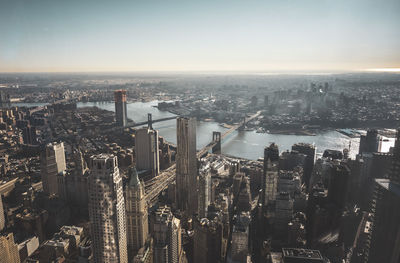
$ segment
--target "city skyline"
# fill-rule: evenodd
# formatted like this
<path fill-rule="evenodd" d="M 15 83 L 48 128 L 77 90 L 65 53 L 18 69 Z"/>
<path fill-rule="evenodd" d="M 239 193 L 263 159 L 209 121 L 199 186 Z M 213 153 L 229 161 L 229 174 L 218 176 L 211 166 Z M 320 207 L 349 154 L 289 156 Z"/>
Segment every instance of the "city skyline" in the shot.
<path fill-rule="evenodd" d="M 302 1 L 294 3 L 287 1 L 255 1 L 250 3 L 218 1 L 186 2 L 179 1 L 146 3 L 134 1 L 121 1 L 116 4 L 102 1 L 80 3 L 76 1 L 62 2 L 43 1 L 39 4 L 34 1 L 6 1 L 0 4 L 0 30 L 3 40 L 0 44 L 0 72 L 105 72 L 188 71 L 299 72 L 387 71 L 400 72 L 400 55 L 396 51 L 400 45 L 399 24 L 400 2 L 393 0 L 386 1 L 385 6 L 375 1 Z"/>

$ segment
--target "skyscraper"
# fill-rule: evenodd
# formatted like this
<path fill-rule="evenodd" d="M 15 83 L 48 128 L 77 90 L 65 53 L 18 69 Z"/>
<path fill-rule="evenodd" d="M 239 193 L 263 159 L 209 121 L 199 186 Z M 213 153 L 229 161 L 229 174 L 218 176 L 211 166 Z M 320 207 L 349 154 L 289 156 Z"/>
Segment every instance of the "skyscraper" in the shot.
<path fill-rule="evenodd" d="M 125 207 L 123 192 L 122 178 L 119 173 L 117 157 L 111 155 L 99 154 L 91 157 L 90 163 L 89 188 L 89 216 L 91 224 L 92 248 L 93 248 L 94 262 L 109 262 L 128 263 L 127 248 L 126 225 Z"/>
<path fill-rule="evenodd" d="M 232 241 L 230 255 L 230 261 L 227 262 L 248 262 L 247 260 L 249 253 L 249 226 L 251 221 L 250 212 L 243 212 L 238 215 L 232 230 Z"/>
<path fill-rule="evenodd" d="M 271 143 L 269 147 L 265 147 L 264 150 L 263 171 L 262 184 L 261 200 L 263 207 L 267 205 L 271 201 L 275 199 L 277 184 L 278 173 L 279 151 L 278 147 L 275 143 Z"/>
<path fill-rule="evenodd" d="M 363 262 L 385 262 L 396 263 L 400 261 L 400 248 L 399 244 L 400 240 L 400 209 L 400 151 L 400 128 L 397 132 L 397 136 L 393 154 L 393 161 L 387 178 L 384 179 L 380 178 L 375 180 L 374 195 L 372 199 L 371 206 L 370 231 L 366 243 L 364 253 L 365 257 Z"/>
<path fill-rule="evenodd" d="M 359 154 L 366 153 L 370 153 L 379 152 L 381 147 L 381 137 L 382 136 L 378 135 L 378 131 L 374 129 L 370 129 L 372 130 L 368 130 L 366 135 L 361 135 L 360 138 Z"/>
<path fill-rule="evenodd" d="M 66 170 L 66 165 L 64 148 L 64 144 L 62 143 L 53 143 L 47 144 L 44 151 L 41 155 L 41 174 L 44 192 L 49 195 L 58 194 L 58 190 L 57 175 L 62 172 Z"/>
<path fill-rule="evenodd" d="M 400 129 L 398 129 L 396 138 L 395 145 L 393 152 L 392 163 L 389 173 L 389 176 L 388 176 L 391 181 L 400 185 Z"/>
<path fill-rule="evenodd" d="M 116 122 L 118 126 L 122 126 L 123 127 L 126 125 L 127 121 L 127 113 L 126 94 L 126 90 L 116 90 L 115 92 L 114 90 L 115 106 Z"/>
<path fill-rule="evenodd" d="M 136 255 L 140 248 L 144 247 L 146 240 L 148 236 L 148 217 L 143 185 L 140 182 L 135 168 L 130 168 L 128 178 L 128 183 L 125 188 L 126 198 L 126 206 L 127 228 L 127 234 L 128 254 L 130 260 Z"/>
<path fill-rule="evenodd" d="M 176 169 L 176 195 L 177 207 L 183 211 L 188 215 L 191 215 L 197 211 L 197 168 L 196 145 L 196 118 L 191 118 L 181 117 L 177 119 L 177 146 Z"/>
<path fill-rule="evenodd" d="M 136 132 L 135 139 L 136 166 L 137 170 L 147 170 L 151 171 L 153 178 L 159 174 L 159 150 L 158 131 L 154 130 L 153 130 L 146 127 L 138 129 Z"/>
<path fill-rule="evenodd" d="M 8 235 L 0 235 L 0 262 L 9 263 L 20 263 L 20 259 L 18 249 L 18 244 L 14 244 L 14 238 L 13 233 L 9 233 Z"/>
<path fill-rule="evenodd" d="M 314 145 L 310 144 L 302 143 L 297 143 L 299 144 L 295 144 L 292 146 L 292 150 L 306 155 L 307 156 L 305 160 L 304 169 L 304 181 L 307 187 L 309 184 L 309 180 L 310 180 L 314 165 L 316 157 L 316 148 Z"/>
<path fill-rule="evenodd" d="M 182 262 L 183 254 L 181 239 L 181 229 L 180 220 L 174 217 L 169 207 L 165 206 L 159 208 L 156 212 L 156 216 L 155 221 L 153 226 L 154 246 L 154 262 L 161 263 L 178 263 Z"/>
<path fill-rule="evenodd" d="M 200 218 L 204 218 L 207 217 L 207 210 L 209 203 L 210 205 L 211 189 L 211 178 L 210 171 L 211 170 L 207 169 L 200 172 L 199 179 L 198 185 L 199 185 L 198 206 L 198 214 Z"/>
<path fill-rule="evenodd" d="M 371 216 L 369 224 L 371 226 L 367 240 L 364 253 L 365 257 L 363 262 L 380 262 L 397 263 L 400 259 L 400 245 L 399 247 L 400 235 L 400 185 L 397 184 L 388 179 L 375 179 L 375 190 L 373 199 L 371 203 Z"/>

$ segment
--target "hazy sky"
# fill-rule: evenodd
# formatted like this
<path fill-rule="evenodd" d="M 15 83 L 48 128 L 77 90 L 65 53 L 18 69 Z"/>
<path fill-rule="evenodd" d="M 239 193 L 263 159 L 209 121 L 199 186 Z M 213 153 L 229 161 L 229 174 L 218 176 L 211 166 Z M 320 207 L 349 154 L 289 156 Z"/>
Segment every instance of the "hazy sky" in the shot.
<path fill-rule="evenodd" d="M 214 0 L 158 1 L 146 0 L 134 1 L 40 0 L 0 0 L 0 71 L 160 71 L 165 70 L 180 71 L 184 70 L 197 71 L 290 71 L 294 70 L 305 71 L 355 70 L 371 68 L 400 68 L 400 0 L 254 0 Z"/>

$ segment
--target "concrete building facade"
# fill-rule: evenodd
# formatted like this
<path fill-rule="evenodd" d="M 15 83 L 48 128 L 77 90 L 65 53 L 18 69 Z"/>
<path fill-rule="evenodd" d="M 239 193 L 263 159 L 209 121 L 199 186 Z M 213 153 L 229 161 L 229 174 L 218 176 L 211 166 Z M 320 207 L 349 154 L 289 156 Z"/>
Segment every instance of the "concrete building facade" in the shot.
<path fill-rule="evenodd" d="M 174 217 L 169 207 L 165 206 L 159 208 L 156 212 L 156 216 L 155 221 L 153 226 L 154 246 L 154 254 L 153 261 L 159 263 L 178 263 L 183 262 L 183 252 L 181 238 L 181 229 L 180 220 Z"/>
<path fill-rule="evenodd" d="M 128 183 L 125 188 L 126 206 L 127 228 L 127 233 L 128 255 L 131 260 L 145 244 L 148 237 L 149 232 L 148 225 L 148 221 L 147 204 L 146 204 L 144 188 L 142 184 L 139 180 L 138 175 L 135 168 L 131 168 L 129 172 L 128 179 Z"/>
<path fill-rule="evenodd" d="M 117 90 L 114 92 L 115 106 L 116 122 L 118 126 L 122 126 L 123 127 L 126 125 L 127 121 L 127 104 L 126 102 L 127 98 L 126 94 L 126 90 Z"/>
<path fill-rule="evenodd" d="M 181 117 L 177 119 L 177 146 L 176 169 L 176 195 L 177 207 L 188 215 L 190 216 L 197 211 L 197 168 L 196 145 L 196 118 L 191 118 Z"/>
<path fill-rule="evenodd" d="M 115 263 L 128 263 L 126 228 L 126 219 L 122 180 L 118 167 L 117 157 L 112 155 L 100 154 L 91 157 L 90 163 L 89 188 L 89 216 L 91 224 L 91 233 L 94 262 Z"/>
<path fill-rule="evenodd" d="M 53 143 L 47 144 L 44 151 L 41 155 L 41 174 L 44 192 L 49 195 L 58 194 L 59 190 L 57 179 L 57 175 L 62 172 L 66 170 L 66 165 L 64 148 L 64 144 L 62 143 Z"/>
<path fill-rule="evenodd" d="M 160 167 L 159 162 L 159 148 L 158 131 L 154 130 L 145 127 L 137 130 L 135 134 L 135 142 L 136 164 L 136 168 L 139 170 L 147 170 L 151 171 L 153 177 L 158 176 Z"/>

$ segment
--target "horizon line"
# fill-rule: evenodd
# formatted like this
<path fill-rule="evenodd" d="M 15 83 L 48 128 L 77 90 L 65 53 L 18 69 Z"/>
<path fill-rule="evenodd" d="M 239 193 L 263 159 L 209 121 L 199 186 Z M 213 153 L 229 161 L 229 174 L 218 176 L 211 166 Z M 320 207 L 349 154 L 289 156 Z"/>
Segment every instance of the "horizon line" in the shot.
<path fill-rule="evenodd" d="M 156 73 L 161 74 L 219 74 L 262 75 L 333 75 L 340 74 L 363 73 L 387 73 L 400 74 L 400 68 L 394 67 L 388 68 L 375 68 L 359 69 L 327 70 L 257 70 L 98 70 L 76 71 L 5 71 L 0 71 L 0 74 L 133 74 L 137 73 L 146 74 L 152 74 Z"/>

